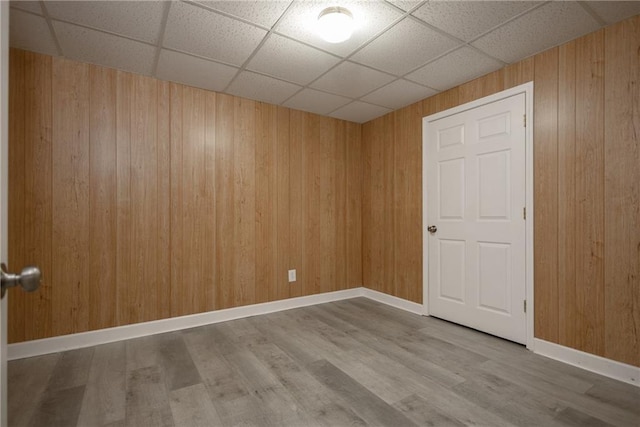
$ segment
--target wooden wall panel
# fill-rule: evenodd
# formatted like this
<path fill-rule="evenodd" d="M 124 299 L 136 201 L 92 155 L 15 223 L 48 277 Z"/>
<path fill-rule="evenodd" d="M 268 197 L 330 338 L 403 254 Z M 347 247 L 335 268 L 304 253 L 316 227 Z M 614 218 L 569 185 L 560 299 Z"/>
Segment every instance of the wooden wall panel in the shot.
<path fill-rule="evenodd" d="M 218 270 L 216 281 L 216 296 L 219 308 L 226 308 L 233 307 L 235 303 L 234 286 L 234 259 L 235 255 L 234 244 L 234 146 L 235 102 L 233 96 L 218 94 L 216 98 L 216 125 L 215 168 L 216 176 L 215 180 L 216 188 L 215 196 L 216 200 L 216 263 Z"/>
<path fill-rule="evenodd" d="M 89 183 L 89 280 L 94 286 L 89 287 L 89 306 L 94 308 L 90 311 L 89 329 L 117 326 L 116 314 L 112 307 L 116 305 L 116 214 L 115 205 L 117 185 L 116 176 L 116 102 L 117 91 L 115 70 L 90 65 L 89 72 L 90 83 L 89 94 Z"/>
<path fill-rule="evenodd" d="M 414 196 L 422 193 L 422 143 L 421 139 L 422 129 L 422 103 L 416 103 L 399 111 L 394 114 L 395 151 L 393 168 L 395 172 L 393 193 L 394 223 L 394 280 L 397 290 L 397 296 L 415 302 L 422 302 L 422 266 L 422 235 L 421 231 L 422 217 L 422 198 Z"/>
<path fill-rule="evenodd" d="M 604 283 L 604 356 L 640 367 L 640 337 L 638 333 L 640 322 L 640 236 L 640 145 L 638 133 L 640 126 L 640 37 L 640 18 L 634 18 L 605 30 L 604 84 L 606 89 L 604 100 L 604 207 L 604 257 L 605 270 Z"/>
<path fill-rule="evenodd" d="M 577 347 L 593 354 L 604 355 L 604 131 L 603 126 L 604 102 L 604 30 L 576 39 L 576 166 L 575 189 L 577 202 L 575 215 L 576 225 L 576 305 L 578 325 Z"/>
<path fill-rule="evenodd" d="M 11 50 L 10 207 L 10 263 L 17 269 L 26 264 L 40 264 L 45 279 L 41 291 L 31 294 L 17 293 L 10 304 L 10 341 L 17 342 L 275 300 L 362 285 L 361 240 L 361 143 L 360 125 L 100 67 L 17 50 Z M 289 284 L 286 270 L 297 269 L 299 281 Z"/>
<path fill-rule="evenodd" d="M 640 156 L 637 133 L 640 104 L 640 65 L 638 61 L 640 16 L 626 21 L 539 54 L 422 101 L 422 117 L 534 80 L 534 211 L 535 337 L 635 365 L 640 367 L 640 272 L 640 201 L 638 167 Z M 363 279 L 365 286 L 404 298 L 423 284 L 402 283 L 395 270 L 398 266 L 385 261 L 384 248 L 395 245 L 397 235 L 385 235 L 384 224 L 389 196 L 384 190 L 385 161 L 404 158 L 422 142 L 418 133 L 407 142 L 401 137 L 407 126 L 395 127 L 392 117 L 407 117 L 408 107 L 372 121 L 363 125 Z M 393 198 L 405 200 L 395 193 L 402 190 L 402 161 L 397 161 L 392 171 Z M 412 250 L 398 244 L 394 260 L 409 256 Z M 408 227 L 416 234 L 422 232 L 418 224 Z M 411 193 L 415 199 L 421 199 L 422 193 L 417 189 Z M 384 147 L 394 147 L 394 153 L 384 153 Z"/>
<path fill-rule="evenodd" d="M 26 165 L 25 161 L 26 141 L 25 136 L 26 108 L 24 95 L 25 91 L 25 51 L 11 50 L 10 55 L 9 81 L 13 83 L 9 87 L 9 109 L 11 116 L 9 123 L 9 134 L 12 142 L 9 146 L 8 154 L 9 158 L 8 164 L 16 166 L 9 168 L 8 180 L 9 184 L 8 193 L 8 198 L 11 202 L 8 207 L 8 215 L 10 219 L 10 226 L 8 230 L 8 240 L 11 244 L 7 260 L 9 271 L 18 271 L 24 266 L 31 263 L 25 257 L 26 232 L 25 225 L 25 175 L 23 169 Z M 10 295 L 11 304 L 8 311 L 8 334 L 18 340 L 25 340 L 25 326 L 26 320 L 24 314 L 26 299 L 32 295 L 21 292 Z"/>
<path fill-rule="evenodd" d="M 128 314 L 128 288 L 131 282 L 131 251 L 132 247 L 131 236 L 131 211 L 132 207 L 131 190 L 131 108 L 132 74 L 117 71 L 116 93 L 116 183 L 117 187 L 116 202 L 116 281 L 117 287 L 116 292 L 117 302 L 115 312 L 118 325 L 130 324 Z"/>
<path fill-rule="evenodd" d="M 534 239 L 535 315 L 534 326 L 535 336 L 553 342 L 558 342 L 558 286 L 557 282 L 558 262 L 558 225 L 557 221 L 558 211 L 558 166 L 557 161 L 558 143 L 557 139 L 558 133 L 557 97 L 558 91 L 558 49 L 555 48 L 535 56 L 534 119 Z"/>
<path fill-rule="evenodd" d="M 255 264 L 256 256 L 255 193 L 256 189 L 255 178 L 256 111 L 257 102 L 240 98 L 236 98 L 234 108 L 235 112 L 234 129 L 234 228 L 233 240 L 235 257 L 234 262 L 234 306 L 250 304 L 255 301 L 255 287 L 256 275 Z"/>
<path fill-rule="evenodd" d="M 289 298 L 291 294 L 290 290 L 291 286 L 288 281 L 288 270 L 294 265 L 290 263 L 292 257 L 291 234 L 291 228 L 293 224 L 291 220 L 291 202 L 290 155 L 291 151 L 290 146 L 291 137 L 290 110 L 283 107 L 277 107 L 277 142 L 275 163 L 276 167 L 276 173 L 277 221 L 277 254 L 276 293 L 274 299 L 282 299 Z"/>
<path fill-rule="evenodd" d="M 575 177 L 576 161 L 576 94 L 575 81 L 576 75 L 575 52 L 575 41 L 559 47 L 558 98 L 558 200 L 563 202 L 558 204 L 558 343 L 575 348 L 578 333 L 576 317 L 577 313 L 575 301 L 576 297 L 576 235 L 577 225 L 575 221 L 576 209 Z"/>
<path fill-rule="evenodd" d="M 278 241 L 277 237 L 278 229 L 277 217 L 278 213 L 277 205 L 278 201 L 277 193 L 278 165 L 277 161 L 278 151 L 278 107 L 260 103 L 258 107 L 258 114 L 257 121 L 258 131 L 255 150 L 256 216 L 256 302 L 265 302 L 277 298 L 278 280 L 283 271 L 278 269 Z"/>
<path fill-rule="evenodd" d="M 346 128 L 346 137 L 347 193 L 346 221 L 347 223 L 346 239 L 347 245 L 347 270 L 346 287 L 359 287 L 363 282 L 363 247 L 362 242 L 363 214 L 362 210 L 363 200 L 363 189 L 362 182 L 363 168 L 362 141 L 361 126 L 351 123 L 347 123 Z"/>

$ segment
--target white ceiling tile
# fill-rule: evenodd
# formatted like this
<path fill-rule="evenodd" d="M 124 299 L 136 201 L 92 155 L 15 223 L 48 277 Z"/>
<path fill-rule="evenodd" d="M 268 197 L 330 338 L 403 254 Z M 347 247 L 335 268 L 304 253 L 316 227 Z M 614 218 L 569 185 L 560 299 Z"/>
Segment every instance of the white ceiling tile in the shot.
<path fill-rule="evenodd" d="M 278 105 L 283 102 L 302 87 L 296 85 L 251 72 L 243 71 L 232 83 L 227 92 L 234 95 Z"/>
<path fill-rule="evenodd" d="M 458 45 L 458 43 L 449 38 L 444 36 L 420 23 L 410 18 L 405 19 L 371 43 L 352 57 L 353 60 L 388 72 L 397 75 L 402 75 L 410 71 Z"/>
<path fill-rule="evenodd" d="M 325 72 L 339 61 L 338 58 L 319 50 L 278 35 L 272 34 L 247 65 L 248 69 L 270 75 L 299 84 L 306 85 Z"/>
<path fill-rule="evenodd" d="M 335 44 L 324 41 L 317 35 L 316 30 L 317 17 L 326 7 L 335 6 L 335 1 L 322 0 L 296 2 L 277 26 L 276 31 L 315 46 L 344 57 L 353 51 L 363 43 L 385 28 L 402 15 L 400 12 L 380 2 L 364 1 L 346 1 L 340 2 L 340 6 L 348 9 L 352 14 L 356 23 L 356 29 L 350 39 L 344 42 Z"/>
<path fill-rule="evenodd" d="M 387 2 L 392 4 L 401 9 L 405 11 L 408 11 L 412 9 L 419 4 L 424 3 L 423 1 L 413 0 L 387 0 Z"/>
<path fill-rule="evenodd" d="M 127 1 L 47 1 L 45 5 L 49 14 L 52 18 L 82 25 L 156 44 L 162 18 L 164 5 L 159 1 L 147 1 L 143 2 Z"/>
<path fill-rule="evenodd" d="M 158 78 L 197 87 L 215 91 L 220 91 L 224 90 L 239 69 L 233 67 L 209 61 L 177 52 L 169 51 L 163 49 L 160 54 L 156 76 Z"/>
<path fill-rule="evenodd" d="M 17 9 L 10 9 L 10 45 L 13 47 L 50 55 L 57 56 L 58 52 L 49 28 L 46 21 L 43 17 L 24 12 Z"/>
<path fill-rule="evenodd" d="M 287 101 L 284 105 L 290 108 L 306 111 L 318 114 L 325 115 L 338 108 L 350 102 L 351 100 L 342 96 L 334 95 L 308 88 L 301 91 Z"/>
<path fill-rule="evenodd" d="M 429 1 L 415 11 L 413 15 L 438 28 L 463 40 L 468 41 L 484 33 L 511 18 L 541 3 L 532 1 Z"/>
<path fill-rule="evenodd" d="M 234 65 L 240 65 L 245 61 L 266 35 L 266 31 L 257 27 L 223 16 L 196 6 L 179 2 L 181 3 L 172 3 L 165 32 L 164 46 L 185 52 L 192 53 L 212 59 Z"/>
<path fill-rule="evenodd" d="M 53 26 L 61 46 L 62 51 L 65 57 L 76 60 L 124 70 L 146 75 L 151 75 L 155 54 L 155 48 L 149 45 L 98 31 L 60 22 L 54 21 Z"/>
<path fill-rule="evenodd" d="M 198 3 L 205 5 L 209 7 L 246 20 L 265 27 L 271 28 L 286 9 L 291 1 L 248 1 L 198 1 Z"/>
<path fill-rule="evenodd" d="M 311 87 L 348 97 L 357 98 L 366 94 L 371 91 L 392 81 L 394 77 L 384 73 L 356 64 L 349 62 L 344 62 L 313 83 Z"/>
<path fill-rule="evenodd" d="M 381 88 L 362 98 L 362 100 L 368 102 L 393 109 L 398 109 L 438 93 L 437 91 L 402 79 L 399 79 Z"/>
<path fill-rule="evenodd" d="M 441 90 L 445 90 L 457 85 L 468 81 L 498 69 L 504 65 L 500 62 L 490 58 L 470 47 L 463 47 L 440 58 L 430 63 L 410 74 L 405 78 Z"/>
<path fill-rule="evenodd" d="M 612 24 L 633 16 L 640 14 L 640 1 L 636 0 L 637 1 L 591 1 L 585 2 L 592 10 L 608 24 Z"/>
<path fill-rule="evenodd" d="M 358 101 L 355 101 L 337 110 L 330 114 L 331 117 L 358 123 L 363 123 L 374 119 L 392 111 L 392 110 L 382 107 Z"/>
<path fill-rule="evenodd" d="M 39 1 L 16 1 L 12 0 L 10 3 L 10 7 L 41 15 L 42 11 Z"/>
<path fill-rule="evenodd" d="M 596 30 L 600 25 L 580 5 L 574 2 L 550 2 L 526 14 L 491 32 L 472 43 L 472 45 L 503 61 L 511 63 Z"/>

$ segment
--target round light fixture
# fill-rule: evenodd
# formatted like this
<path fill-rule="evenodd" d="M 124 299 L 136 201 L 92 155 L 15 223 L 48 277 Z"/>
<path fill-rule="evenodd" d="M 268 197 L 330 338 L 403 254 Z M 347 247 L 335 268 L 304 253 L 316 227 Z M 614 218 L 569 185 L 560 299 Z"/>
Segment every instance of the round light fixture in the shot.
<path fill-rule="evenodd" d="M 333 43 L 340 43 L 350 38 L 354 29 L 353 17 L 349 10 L 342 7 L 335 6 L 333 7 L 328 7 L 321 12 L 318 17 L 317 27 L 319 35 L 328 42 Z"/>

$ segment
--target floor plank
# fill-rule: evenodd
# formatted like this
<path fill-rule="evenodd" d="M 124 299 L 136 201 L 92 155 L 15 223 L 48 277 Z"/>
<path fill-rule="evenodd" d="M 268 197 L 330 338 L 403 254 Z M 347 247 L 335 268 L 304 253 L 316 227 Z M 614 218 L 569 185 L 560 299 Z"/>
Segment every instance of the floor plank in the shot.
<path fill-rule="evenodd" d="M 438 319 L 411 314 L 364 298 L 356 298 L 77 350 L 9 362 L 9 426 L 196 426 L 200 425 L 243 426 L 380 426 L 442 425 L 513 426 L 640 425 L 640 389 L 533 353 L 519 345 Z"/>

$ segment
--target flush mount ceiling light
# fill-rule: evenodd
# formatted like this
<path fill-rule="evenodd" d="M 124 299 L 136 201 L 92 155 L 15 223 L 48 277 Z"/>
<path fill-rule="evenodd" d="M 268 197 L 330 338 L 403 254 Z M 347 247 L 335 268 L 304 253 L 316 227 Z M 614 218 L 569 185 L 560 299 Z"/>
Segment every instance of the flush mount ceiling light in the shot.
<path fill-rule="evenodd" d="M 328 42 L 333 43 L 340 43 L 350 38 L 353 32 L 354 28 L 353 16 L 349 10 L 342 7 L 335 6 L 333 7 L 328 7 L 321 12 L 318 17 L 317 27 L 319 35 Z"/>

